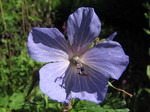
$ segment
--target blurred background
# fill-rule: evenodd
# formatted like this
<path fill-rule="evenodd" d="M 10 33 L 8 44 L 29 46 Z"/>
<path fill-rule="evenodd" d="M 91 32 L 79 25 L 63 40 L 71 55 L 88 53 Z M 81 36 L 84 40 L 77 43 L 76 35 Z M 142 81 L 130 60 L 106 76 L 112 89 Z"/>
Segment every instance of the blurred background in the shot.
<path fill-rule="evenodd" d="M 150 2 L 147 0 L 0 0 L 0 112 L 61 112 L 61 108 L 62 104 L 55 101 L 51 101 L 48 97 L 41 93 L 38 87 L 38 76 L 35 72 L 44 65 L 35 61 L 30 58 L 27 51 L 26 42 L 28 34 L 32 27 L 57 27 L 61 32 L 65 34 L 65 26 L 69 15 L 73 12 L 79 7 L 92 7 L 94 8 L 102 23 L 102 30 L 100 36 L 99 34 L 100 39 L 106 38 L 114 32 L 118 32 L 118 34 L 114 40 L 119 42 L 123 47 L 126 53 L 130 58 L 130 63 L 126 70 L 118 81 L 112 81 L 111 79 L 113 85 L 119 88 L 121 88 L 127 91 L 134 96 L 131 98 L 125 94 L 118 91 L 109 87 L 106 99 L 103 103 L 98 105 L 90 102 L 85 101 L 73 100 L 72 104 L 73 108 L 70 112 L 139 112 L 150 112 L 150 56 Z"/>

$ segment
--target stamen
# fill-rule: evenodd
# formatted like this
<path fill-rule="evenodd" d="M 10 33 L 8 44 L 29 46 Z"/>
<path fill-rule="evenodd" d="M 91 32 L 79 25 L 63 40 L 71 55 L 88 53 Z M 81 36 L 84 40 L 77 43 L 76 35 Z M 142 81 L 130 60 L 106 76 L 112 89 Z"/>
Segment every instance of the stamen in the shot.
<path fill-rule="evenodd" d="M 77 63 L 77 69 L 81 69 L 80 70 L 78 74 L 84 76 L 89 77 L 87 76 L 89 75 L 84 73 L 84 69 L 81 63 L 78 65 Z M 81 67 L 79 67 L 80 64 Z"/>
<path fill-rule="evenodd" d="M 73 62 L 73 65 L 74 63 L 77 68 L 78 70 L 79 68 L 79 73 L 78 74 L 83 76 L 88 77 L 88 76 L 89 75 L 84 73 L 84 68 L 81 62 L 80 63 L 80 59 L 79 56 L 73 56 L 71 61 Z"/>

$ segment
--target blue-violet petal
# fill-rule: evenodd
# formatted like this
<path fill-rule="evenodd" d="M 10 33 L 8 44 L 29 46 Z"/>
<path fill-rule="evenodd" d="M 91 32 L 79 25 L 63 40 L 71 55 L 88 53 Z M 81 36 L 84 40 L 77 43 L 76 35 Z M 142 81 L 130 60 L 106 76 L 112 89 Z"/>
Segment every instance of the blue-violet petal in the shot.
<path fill-rule="evenodd" d="M 98 17 L 94 11 L 94 9 L 92 8 L 80 7 L 82 8 L 78 8 L 74 13 L 69 16 L 67 23 L 67 32 L 70 43 L 71 44 L 73 48 L 75 53 L 78 54 L 78 53 L 80 54 L 86 51 L 88 47 L 95 39 L 99 34 L 101 29 L 101 25 L 100 21 Z"/>
<path fill-rule="evenodd" d="M 53 100 L 55 100 L 59 102 L 64 102 L 66 99 L 66 93 L 65 89 L 61 86 L 63 82 L 63 78 L 65 74 L 66 69 L 68 68 L 69 62 L 70 61 L 65 60 L 67 61 L 61 62 L 51 63 L 47 64 L 41 68 L 39 72 L 40 74 L 40 83 L 39 81 L 40 88 L 43 93 L 47 95 Z"/>
<path fill-rule="evenodd" d="M 107 78 L 119 79 L 119 78 L 122 74 L 126 68 L 129 62 L 129 58 L 124 52 L 121 46 L 118 42 L 112 41 L 105 41 L 98 44 L 94 47 L 85 53 L 82 57 L 82 62 L 87 65 L 94 69 L 105 76 Z"/>

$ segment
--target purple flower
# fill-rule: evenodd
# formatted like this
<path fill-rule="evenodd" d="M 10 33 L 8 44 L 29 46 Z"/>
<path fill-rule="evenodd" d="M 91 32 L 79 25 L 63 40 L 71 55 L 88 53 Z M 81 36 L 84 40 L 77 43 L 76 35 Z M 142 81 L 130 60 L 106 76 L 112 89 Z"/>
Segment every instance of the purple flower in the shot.
<path fill-rule="evenodd" d="M 95 13 L 93 8 L 82 7 L 82 8 L 77 9 L 74 13 L 69 16 L 67 23 L 67 28 L 68 42 L 62 33 L 58 29 L 54 28 L 40 28 L 36 27 L 31 30 L 29 35 L 27 44 L 30 57 L 39 62 L 50 62 L 42 67 L 39 71 L 40 76 L 40 80 L 39 84 L 42 92 L 47 95 L 53 100 L 57 100 L 58 102 L 62 102 L 66 101 L 71 98 L 78 98 L 78 99 L 91 101 L 97 103 L 101 103 L 105 98 L 108 86 L 108 78 L 118 79 L 126 68 L 129 61 L 128 56 L 124 52 L 121 46 L 118 42 L 112 41 L 112 40 L 116 33 L 112 34 L 109 38 L 93 47 L 92 49 L 88 49 L 89 45 L 94 41 L 99 34 L 101 29 L 101 25 L 100 21 L 98 17 Z"/>

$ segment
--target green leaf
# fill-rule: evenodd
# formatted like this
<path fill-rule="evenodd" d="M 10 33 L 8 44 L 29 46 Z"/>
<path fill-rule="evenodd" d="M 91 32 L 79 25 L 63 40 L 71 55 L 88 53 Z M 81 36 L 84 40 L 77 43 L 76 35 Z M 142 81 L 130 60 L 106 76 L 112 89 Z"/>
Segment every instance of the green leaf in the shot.
<path fill-rule="evenodd" d="M 0 107 L 2 107 L 7 108 L 7 107 L 9 103 L 9 97 L 7 96 L 3 97 L 0 97 Z"/>
<path fill-rule="evenodd" d="M 92 42 L 89 46 L 88 50 L 89 49 L 90 49 L 94 47 L 94 42 Z"/>
<path fill-rule="evenodd" d="M 37 21 L 42 22 L 42 19 L 39 18 L 34 16 L 29 16 L 29 18 L 28 16 L 29 20 L 33 21 Z"/>
<path fill-rule="evenodd" d="M 58 7 L 60 6 L 60 0 L 52 0 L 52 10 L 54 10 Z"/>
<path fill-rule="evenodd" d="M 81 100 L 75 99 L 73 99 L 73 104 L 72 102 L 73 106 L 72 104 L 73 107 L 71 111 L 69 112 L 129 112 L 129 109 L 125 108 L 121 108 L 119 107 L 126 104 L 125 101 L 121 102 L 123 101 L 116 100 L 112 103 L 116 103 L 116 105 L 120 105 L 121 106 L 117 106 L 120 108 L 116 108 L 112 107 L 112 104 L 108 105 L 110 104 L 106 104 L 102 106 L 100 106 L 100 105 L 93 102 Z M 121 104 L 122 103 L 124 104 Z"/>
<path fill-rule="evenodd" d="M 136 98 L 137 97 L 138 98 L 141 94 L 143 90 L 143 88 L 140 88 L 137 92 Z"/>
<path fill-rule="evenodd" d="M 144 15 L 146 19 L 150 19 L 150 14 L 146 13 L 144 13 Z"/>
<path fill-rule="evenodd" d="M 144 90 L 148 92 L 150 95 L 150 89 L 148 88 L 144 88 Z"/>
<path fill-rule="evenodd" d="M 8 111 L 4 108 L 0 108 L 0 112 L 6 112 Z"/>
<path fill-rule="evenodd" d="M 124 109 L 115 109 L 115 112 L 129 112 L 130 110 L 126 108 Z"/>
<path fill-rule="evenodd" d="M 11 96 L 9 100 L 10 100 L 9 107 L 15 110 L 22 108 L 21 107 L 24 103 L 24 97 L 22 93 L 13 93 L 13 95 Z"/>
<path fill-rule="evenodd" d="M 144 31 L 149 35 L 150 35 L 150 30 L 149 30 L 145 28 L 144 27 Z"/>
<path fill-rule="evenodd" d="M 146 69 L 147 76 L 149 79 L 150 81 L 150 65 L 147 65 L 147 71 Z"/>

